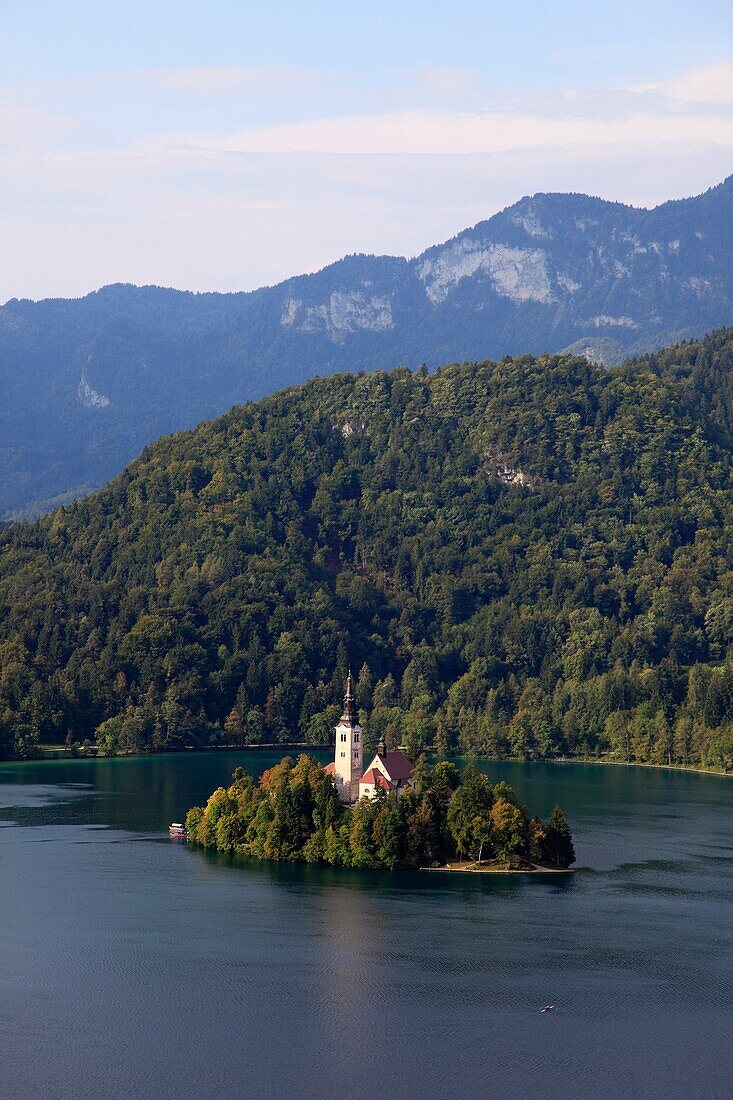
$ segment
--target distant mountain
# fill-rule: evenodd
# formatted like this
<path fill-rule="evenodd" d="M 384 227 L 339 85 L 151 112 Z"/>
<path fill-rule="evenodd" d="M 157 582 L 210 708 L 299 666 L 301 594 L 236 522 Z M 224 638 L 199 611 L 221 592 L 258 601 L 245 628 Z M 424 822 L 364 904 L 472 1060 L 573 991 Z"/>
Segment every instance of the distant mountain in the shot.
<path fill-rule="evenodd" d="M 198 294 L 158 288 L 113 285 L 77 300 L 11 301 L 0 309 L 0 380 L 5 398 L 0 412 L 0 515 L 32 514 L 103 483 L 152 439 L 314 375 L 474 359 L 572 348 L 597 361 L 616 362 L 628 354 L 645 352 L 733 321 L 733 177 L 702 195 L 644 210 L 575 194 L 538 194 L 412 259 L 352 255 L 318 272 L 245 294 Z"/>

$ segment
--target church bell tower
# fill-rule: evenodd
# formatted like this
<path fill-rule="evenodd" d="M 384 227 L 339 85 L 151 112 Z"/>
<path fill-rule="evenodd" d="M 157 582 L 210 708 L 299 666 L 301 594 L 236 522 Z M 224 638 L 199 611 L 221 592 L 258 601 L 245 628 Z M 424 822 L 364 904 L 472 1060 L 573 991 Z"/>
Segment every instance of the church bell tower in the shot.
<path fill-rule="evenodd" d="M 352 676 L 350 671 L 346 683 L 343 713 L 335 730 L 334 780 L 342 803 L 351 803 L 358 800 L 359 792 L 359 780 L 363 774 L 362 741 L 362 731 L 357 720 Z"/>

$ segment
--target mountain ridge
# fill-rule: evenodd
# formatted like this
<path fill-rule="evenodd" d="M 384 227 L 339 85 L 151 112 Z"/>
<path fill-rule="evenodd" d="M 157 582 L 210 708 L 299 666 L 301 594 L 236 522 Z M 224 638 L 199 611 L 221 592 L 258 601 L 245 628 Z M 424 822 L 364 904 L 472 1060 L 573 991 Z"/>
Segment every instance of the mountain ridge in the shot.
<path fill-rule="evenodd" d="M 0 308 L 0 379 L 9 398 L 0 416 L 0 516 L 39 512 L 55 497 L 85 491 L 116 473 L 142 446 L 163 434 L 219 414 L 230 406 L 319 374 L 467 360 L 579 348 L 592 358 L 618 360 L 701 334 L 733 319 L 733 176 L 700 195 L 645 209 L 574 193 L 537 193 L 411 258 L 350 254 L 320 270 L 248 292 L 198 292 L 114 283 L 78 299 L 12 299 Z"/>
<path fill-rule="evenodd" d="M 302 272 L 270 284 L 264 284 L 249 291 L 200 291 L 152 283 L 138 284 L 120 281 L 105 284 L 84 294 L 71 297 L 53 296 L 39 299 L 13 297 L 0 304 L 0 309 L 12 304 L 29 303 L 35 304 L 80 302 L 111 290 L 130 288 L 141 291 L 152 290 L 200 298 L 246 296 L 281 287 L 295 279 L 300 279 L 323 273 L 352 258 L 405 261 L 410 263 L 423 257 L 432 251 L 446 247 L 464 235 L 473 232 L 523 205 L 538 200 L 582 199 L 603 208 L 614 208 L 646 214 L 689 203 L 694 203 L 708 195 L 727 190 L 733 191 L 733 173 L 695 196 L 666 200 L 651 207 L 638 206 L 582 192 L 542 191 L 526 194 L 489 217 L 459 231 L 451 237 L 438 244 L 429 245 L 420 252 L 410 256 L 403 256 L 390 253 L 369 253 L 359 252 L 349 253 L 311 272 Z"/>

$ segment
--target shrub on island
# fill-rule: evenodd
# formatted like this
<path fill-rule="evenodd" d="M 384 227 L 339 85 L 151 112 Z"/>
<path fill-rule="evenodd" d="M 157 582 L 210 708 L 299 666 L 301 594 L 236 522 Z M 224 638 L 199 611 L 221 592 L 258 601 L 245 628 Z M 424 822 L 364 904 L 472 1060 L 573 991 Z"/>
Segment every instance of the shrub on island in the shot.
<path fill-rule="evenodd" d="M 294 765 L 290 757 L 264 772 L 258 782 L 242 768 L 235 769 L 231 786 L 215 790 L 204 807 L 191 807 L 185 820 L 189 839 L 194 844 L 252 858 L 321 864 L 362 869 L 400 869 L 443 864 L 451 860 L 490 861 L 510 867 L 544 866 L 567 869 L 576 859 L 564 812 L 557 806 L 546 823 L 528 815 L 512 788 L 503 782 L 494 784 L 471 763 L 461 773 L 454 763 L 444 761 L 431 766 L 422 757 L 415 767 L 415 787 L 398 796 L 381 791 L 348 809 L 339 800 L 331 779 L 314 759 L 302 754 Z"/>

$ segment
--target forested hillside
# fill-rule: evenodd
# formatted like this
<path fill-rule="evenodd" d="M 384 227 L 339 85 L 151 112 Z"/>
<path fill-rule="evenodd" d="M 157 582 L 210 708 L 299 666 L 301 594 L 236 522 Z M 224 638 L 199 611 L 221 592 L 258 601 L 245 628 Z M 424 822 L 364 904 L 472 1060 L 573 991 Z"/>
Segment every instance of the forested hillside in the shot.
<path fill-rule="evenodd" d="M 242 401 L 261 398 L 279 388 L 337 372 L 427 366 L 490 356 L 570 350 L 611 363 L 733 322 L 733 177 L 702 195 L 645 210 L 578 194 L 535 194 L 414 258 L 354 255 L 318 271 L 246 294 L 195 294 L 157 287 L 109 286 L 78 300 L 9 301 L 0 311 L 0 519 L 41 512 L 99 486 L 160 435 L 192 426 Z"/>
<path fill-rule="evenodd" d="M 4 754 L 31 752 L 36 739 L 97 738 L 102 751 L 299 740 L 323 744 L 331 733 L 348 665 L 359 671 L 358 699 L 369 737 L 454 750 L 517 755 L 612 753 L 615 758 L 733 767 L 733 448 L 723 415 L 701 401 L 689 347 L 608 372 L 579 358 L 529 357 L 427 370 L 336 376 L 283 392 L 152 446 L 99 494 L 35 522 L 15 524 L 0 533 L 1 726 Z M 697 362 L 712 362 L 730 332 L 693 345 Z"/>
<path fill-rule="evenodd" d="M 733 329 L 727 328 L 707 335 L 704 339 L 688 342 L 661 350 L 638 360 L 636 364 L 639 370 L 650 370 L 662 377 L 666 377 L 678 384 L 687 399 L 691 400 L 725 431 L 733 435 Z"/>

